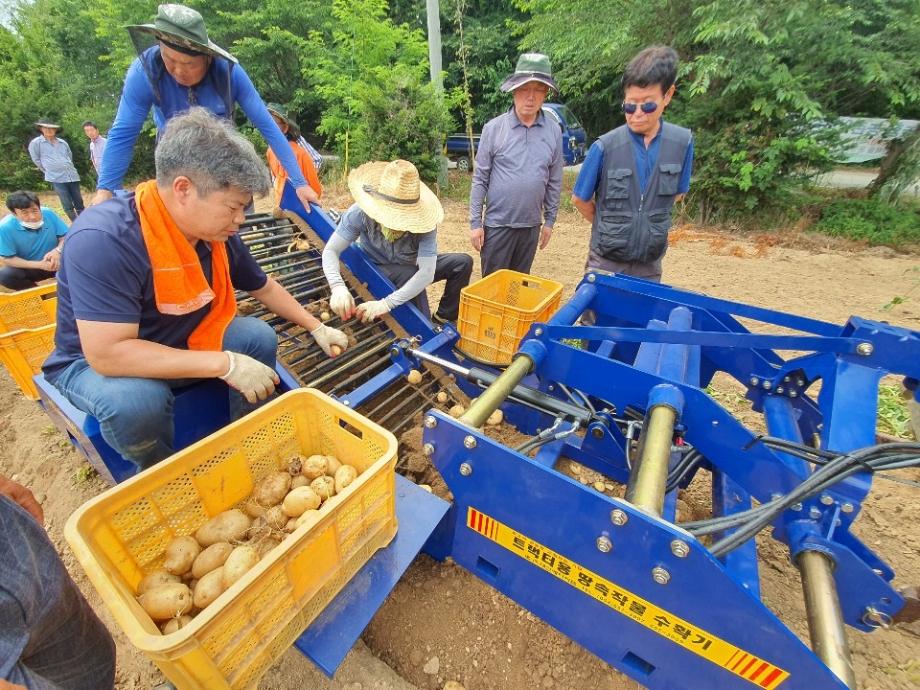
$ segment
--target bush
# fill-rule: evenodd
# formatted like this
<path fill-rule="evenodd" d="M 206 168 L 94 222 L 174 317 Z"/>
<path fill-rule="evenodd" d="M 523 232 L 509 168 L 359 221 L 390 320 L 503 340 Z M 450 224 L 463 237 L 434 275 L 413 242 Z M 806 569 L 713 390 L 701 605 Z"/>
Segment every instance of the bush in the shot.
<path fill-rule="evenodd" d="M 885 245 L 898 248 L 905 245 L 920 243 L 920 214 L 915 207 L 890 205 L 876 198 L 870 199 L 847 198 L 831 201 L 821 210 L 819 219 L 812 229 L 826 234 L 866 242 L 870 245 Z"/>

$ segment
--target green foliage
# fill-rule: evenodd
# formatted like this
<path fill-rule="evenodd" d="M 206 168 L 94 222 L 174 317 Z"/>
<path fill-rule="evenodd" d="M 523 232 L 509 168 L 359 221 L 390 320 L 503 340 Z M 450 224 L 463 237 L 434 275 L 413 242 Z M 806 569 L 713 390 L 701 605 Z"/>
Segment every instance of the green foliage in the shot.
<path fill-rule="evenodd" d="M 904 388 L 899 385 L 880 385 L 878 399 L 878 414 L 877 427 L 878 431 L 894 436 L 907 439 L 911 437 L 910 424 L 910 415 L 904 397 Z"/>
<path fill-rule="evenodd" d="M 691 196 L 704 220 L 722 220 L 783 207 L 807 172 L 828 168 L 832 141 L 810 125 L 814 120 L 842 115 L 907 116 L 920 108 L 920 57 L 915 48 L 920 36 L 920 17 L 912 0 L 788 0 L 783 3 L 759 0 L 650 0 L 640 5 L 622 0 L 517 0 L 517 6 L 532 15 L 525 25 L 523 47 L 543 50 L 551 55 L 566 100 L 595 133 L 620 125 L 618 80 L 630 58 L 642 47 L 656 42 L 672 45 L 683 59 L 676 96 L 667 118 L 695 130 L 696 158 Z"/>
<path fill-rule="evenodd" d="M 892 206 L 879 199 L 844 198 L 832 200 L 820 210 L 820 218 L 812 229 L 827 234 L 866 242 L 871 245 L 884 245 L 895 247 L 920 243 L 920 214 L 916 209 Z"/>

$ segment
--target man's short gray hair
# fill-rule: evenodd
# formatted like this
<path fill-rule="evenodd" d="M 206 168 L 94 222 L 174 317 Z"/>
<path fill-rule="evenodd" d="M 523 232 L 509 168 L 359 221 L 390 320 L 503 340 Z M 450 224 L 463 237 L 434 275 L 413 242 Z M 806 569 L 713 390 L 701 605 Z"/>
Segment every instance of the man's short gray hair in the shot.
<path fill-rule="evenodd" d="M 157 182 L 162 186 L 170 186 L 177 176 L 184 176 L 190 179 L 202 197 L 216 191 L 229 188 L 238 188 L 254 196 L 265 194 L 270 187 L 269 172 L 251 142 L 234 129 L 228 121 L 218 118 L 202 107 L 196 107 L 169 120 L 156 148 L 155 161 Z"/>

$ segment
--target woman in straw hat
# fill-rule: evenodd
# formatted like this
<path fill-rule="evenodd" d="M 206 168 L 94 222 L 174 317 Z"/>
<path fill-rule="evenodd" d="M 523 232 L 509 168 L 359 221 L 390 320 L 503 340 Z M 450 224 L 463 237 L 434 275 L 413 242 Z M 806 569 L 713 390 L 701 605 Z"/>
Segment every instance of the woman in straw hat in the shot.
<path fill-rule="evenodd" d="M 322 257 L 323 270 L 332 290 L 330 307 L 343 321 L 354 314 L 363 322 L 368 322 L 411 300 L 426 317 L 430 316 L 425 288 L 434 281 L 446 280 L 445 289 L 434 318 L 438 322 L 455 321 L 458 315 L 461 289 L 468 284 L 472 270 L 472 257 L 459 253 L 437 254 L 437 226 L 443 219 L 443 210 L 436 196 L 420 179 L 416 167 L 408 161 L 397 160 L 390 162 L 369 162 L 352 171 L 348 179 L 349 190 L 356 202 L 343 214 L 335 232 L 326 245 Z M 358 307 L 340 275 L 339 255 L 355 241 L 372 262 L 393 282 L 397 289 L 383 299 L 361 303 Z"/>
<path fill-rule="evenodd" d="M 114 124 L 110 130 L 93 204 L 112 198 L 114 191 L 120 187 L 131 161 L 135 141 L 151 109 L 158 133 L 170 118 L 197 105 L 222 118 L 231 119 L 237 103 L 276 153 L 307 212 L 318 199 L 316 192 L 308 185 L 284 136 L 271 116 L 249 77 L 233 56 L 210 40 L 202 16 L 195 10 L 179 4 L 161 4 L 153 24 L 128 26 L 128 30 L 139 55 L 129 67 Z"/>

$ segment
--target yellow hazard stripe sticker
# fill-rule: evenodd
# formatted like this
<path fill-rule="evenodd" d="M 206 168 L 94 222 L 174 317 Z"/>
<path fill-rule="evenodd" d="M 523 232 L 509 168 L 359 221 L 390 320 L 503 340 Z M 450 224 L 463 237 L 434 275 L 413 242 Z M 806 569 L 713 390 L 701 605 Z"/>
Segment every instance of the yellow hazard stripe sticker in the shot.
<path fill-rule="evenodd" d="M 550 549 L 470 506 L 467 513 L 467 527 L 582 592 L 691 652 L 719 666 L 765 690 L 775 690 L 791 675 L 776 665 L 759 658 L 638 596 L 628 590 L 565 558 Z"/>

